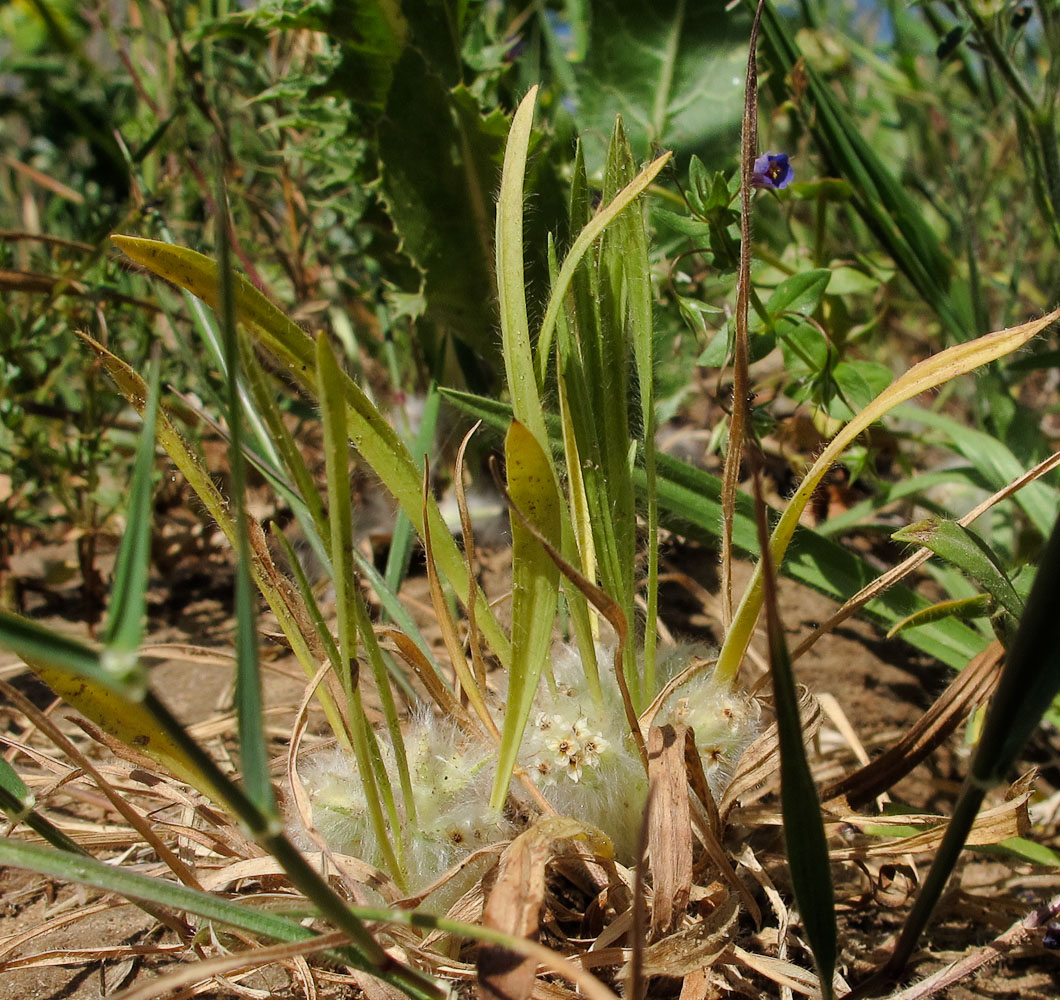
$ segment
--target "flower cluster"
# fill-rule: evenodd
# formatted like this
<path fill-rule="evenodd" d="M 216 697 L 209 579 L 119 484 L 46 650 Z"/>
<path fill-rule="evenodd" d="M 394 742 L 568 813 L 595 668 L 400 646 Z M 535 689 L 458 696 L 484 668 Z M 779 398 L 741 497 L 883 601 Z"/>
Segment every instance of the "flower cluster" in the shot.
<path fill-rule="evenodd" d="M 617 685 L 605 683 L 602 704 L 591 698 L 577 651 L 564 646 L 553 657 L 551 679 L 541 685 L 520 747 L 519 762 L 558 812 L 607 832 L 620 859 L 632 860 L 648 789 L 647 775 L 632 741 Z M 490 814 L 487 808 L 494 772 L 495 747 L 467 736 L 452 723 L 425 712 L 410 720 L 404 739 L 415 799 L 416 824 L 408 824 L 405 842 L 411 889 L 423 888 L 474 849 L 513 835 L 514 826 L 506 817 Z M 740 756 L 757 731 L 758 704 L 715 679 L 712 669 L 705 668 L 675 690 L 654 716 L 654 724 L 691 726 L 712 793 L 721 796 Z M 372 832 L 356 762 L 338 752 L 313 757 L 303 768 L 303 777 L 312 805 L 314 826 L 337 852 L 354 855 L 379 867 L 383 853 Z M 678 675 L 707 652 L 693 645 L 676 650 L 658 666 L 662 682 Z M 393 749 L 380 738 L 380 753 L 395 789 L 398 785 Z M 614 656 L 614 646 L 600 645 L 597 661 L 608 664 Z"/>
<path fill-rule="evenodd" d="M 545 737 L 547 756 L 537 755 L 541 758 L 529 766 L 542 785 L 553 785 L 559 775 L 576 783 L 580 782 L 583 772 L 583 766 L 591 769 L 597 767 L 602 756 L 610 750 L 610 743 L 600 731 L 591 727 L 585 715 L 580 715 L 569 725 L 561 715 L 538 712 L 533 727 Z"/>

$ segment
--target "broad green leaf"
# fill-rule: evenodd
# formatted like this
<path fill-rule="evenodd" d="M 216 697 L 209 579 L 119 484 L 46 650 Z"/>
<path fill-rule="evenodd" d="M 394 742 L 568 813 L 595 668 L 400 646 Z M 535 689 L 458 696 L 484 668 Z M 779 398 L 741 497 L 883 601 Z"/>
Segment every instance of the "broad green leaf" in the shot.
<path fill-rule="evenodd" d="M 324 32 L 331 38 L 341 42 L 342 58 L 321 89 L 341 92 L 351 103 L 353 109 L 358 115 L 373 118 L 382 115 L 398 61 L 409 39 L 410 27 L 400 4 L 390 0 L 365 0 L 352 4 L 306 5 L 295 15 L 284 10 L 283 28 L 306 28 Z"/>
<path fill-rule="evenodd" d="M 795 274 L 781 282 L 774 291 L 766 303 L 766 312 L 776 321 L 783 319 L 785 315 L 796 314 L 803 316 L 809 316 L 818 308 L 829 285 L 833 273 L 827 269 L 816 269 Z"/>
<path fill-rule="evenodd" d="M 732 82 L 743 79 L 747 48 L 747 20 L 742 14 L 724 11 L 719 5 L 675 0 L 646 4 L 633 0 L 601 0 L 593 5 L 587 58 L 574 66 L 574 116 L 580 133 L 606 135 L 619 115 L 625 120 L 632 148 L 641 156 L 654 144 L 685 154 L 715 147 L 715 141 L 734 132 L 742 110 L 743 90 Z M 594 155 L 592 169 L 598 169 L 603 161 Z"/>
<path fill-rule="evenodd" d="M 490 809 L 503 809 L 522 736 L 550 645 L 558 598 L 559 570 L 541 545 L 513 513 L 512 518 L 512 662 L 509 672 L 509 689 L 496 775 L 490 801 Z M 556 549 L 560 549 L 561 503 L 550 459 L 530 431 L 517 421 L 512 421 L 504 444 L 509 496 L 516 507 Z"/>
<path fill-rule="evenodd" d="M 796 376 L 803 374 L 816 374 L 826 369 L 831 351 L 828 341 L 816 326 L 804 323 L 794 327 L 789 323 L 778 329 L 781 350 L 785 361 L 785 368 L 789 375 Z"/>
<path fill-rule="evenodd" d="M 407 47 L 398 60 L 378 131 L 380 170 L 379 189 L 406 254 L 423 274 L 423 293 L 426 305 L 425 320 L 460 340 L 484 358 L 496 360 L 496 300 L 492 274 L 492 196 L 497 183 L 508 120 L 498 111 L 483 117 L 473 96 L 463 87 L 451 92 L 416 47 Z"/>
<path fill-rule="evenodd" d="M 846 411 L 841 416 L 848 419 L 861 410 L 870 405 L 873 400 L 883 392 L 893 379 L 893 372 L 884 365 L 873 362 L 861 361 L 855 362 L 843 361 L 835 366 L 832 375 L 842 396 L 842 400 L 837 400 L 829 410 L 830 415 L 841 415 L 832 413 L 837 403 Z"/>
<path fill-rule="evenodd" d="M 831 278 L 828 288 L 828 295 L 841 297 L 873 293 L 881 284 L 879 277 L 848 266 L 840 266 L 831 269 Z"/>
<path fill-rule="evenodd" d="M 997 603 L 1016 619 L 1022 615 L 1024 606 L 1007 575 L 988 546 L 968 529 L 954 521 L 940 518 L 929 518 L 906 526 L 893 533 L 892 538 L 897 541 L 911 543 L 929 548 L 943 559 L 956 566 L 990 594 Z"/>

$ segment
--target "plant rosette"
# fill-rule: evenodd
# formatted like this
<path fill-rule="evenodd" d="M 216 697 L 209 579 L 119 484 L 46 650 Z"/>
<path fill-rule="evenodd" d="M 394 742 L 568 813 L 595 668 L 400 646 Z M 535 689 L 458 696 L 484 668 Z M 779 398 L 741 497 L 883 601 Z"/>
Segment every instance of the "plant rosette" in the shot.
<path fill-rule="evenodd" d="M 552 675 L 541 684 L 520 746 L 519 763 L 557 812 L 603 831 L 612 840 L 618 861 L 632 863 L 648 789 L 648 781 L 631 737 L 616 684 L 604 684 L 604 704 L 593 705 L 576 649 L 561 645 L 552 659 Z M 496 747 L 461 732 L 453 722 L 426 710 L 412 717 L 403 732 L 417 816 L 414 824 L 402 815 L 410 889 L 416 891 L 432 883 L 476 849 L 511 838 L 518 831 L 515 821 L 503 814 L 491 813 L 488 804 L 496 757 Z M 759 732 L 759 703 L 718 680 L 708 667 L 677 688 L 660 706 L 653 723 L 692 727 L 712 794 L 721 797 L 744 750 Z M 332 849 L 382 868 L 382 851 L 371 828 L 363 784 L 354 758 L 337 750 L 310 756 L 299 769 L 311 803 L 314 829 Z M 700 646 L 678 647 L 659 664 L 662 681 L 675 677 L 706 651 Z M 379 744 L 383 765 L 396 783 L 393 748 L 380 733 Z M 601 663 L 613 659 L 614 648 L 602 643 L 597 651 Z"/>

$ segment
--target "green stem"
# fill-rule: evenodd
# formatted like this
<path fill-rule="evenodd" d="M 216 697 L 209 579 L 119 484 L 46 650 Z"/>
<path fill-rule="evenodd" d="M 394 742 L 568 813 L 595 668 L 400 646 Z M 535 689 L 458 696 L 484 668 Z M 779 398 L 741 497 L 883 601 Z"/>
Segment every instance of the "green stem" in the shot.
<path fill-rule="evenodd" d="M 1037 103 L 992 29 L 969 0 L 960 0 L 961 10 L 972 23 L 979 39 L 1013 94 L 1026 110 L 1033 115 L 1037 109 Z"/>

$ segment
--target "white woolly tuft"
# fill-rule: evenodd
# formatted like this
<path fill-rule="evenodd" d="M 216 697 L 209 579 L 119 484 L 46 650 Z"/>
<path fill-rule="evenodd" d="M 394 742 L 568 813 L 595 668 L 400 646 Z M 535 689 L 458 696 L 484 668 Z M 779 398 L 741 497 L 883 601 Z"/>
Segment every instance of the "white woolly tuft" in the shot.
<path fill-rule="evenodd" d="M 541 683 L 520 747 L 519 761 L 559 813 L 599 828 L 613 840 L 619 860 L 632 861 L 648 791 L 646 776 L 631 739 L 616 681 L 603 674 L 604 701 L 599 707 L 590 698 L 578 652 L 564 645 L 552 657 L 553 684 Z M 476 848 L 513 836 L 514 823 L 487 810 L 497 757 L 495 748 L 466 735 L 451 721 L 424 710 L 411 719 L 405 731 L 405 745 L 415 798 L 416 823 L 401 815 L 410 889 L 424 888 Z M 740 756 L 758 731 L 758 703 L 717 680 L 712 670 L 703 671 L 676 690 L 658 710 L 656 725 L 680 724 L 692 727 L 712 794 L 720 798 Z M 366 800 L 355 761 L 338 751 L 314 756 L 301 770 L 312 805 L 314 826 L 334 849 L 381 867 L 383 856 L 368 819 Z M 663 683 L 708 651 L 701 646 L 686 646 L 673 651 L 658 667 Z M 385 738 L 380 738 L 380 752 L 401 807 L 393 750 Z M 600 645 L 598 662 L 611 664 L 614 646 Z"/>
<path fill-rule="evenodd" d="M 381 756 L 395 792 L 402 821 L 410 889 L 419 890 L 434 881 L 475 848 L 512 836 L 512 824 L 502 816 L 491 815 L 486 807 L 493 778 L 494 750 L 461 732 L 454 724 L 425 712 L 411 720 L 405 734 L 406 753 L 412 781 L 417 817 L 414 826 L 404 814 L 392 748 L 384 738 L 379 740 Z M 302 777 L 311 802 L 313 826 L 333 849 L 382 868 L 383 856 L 368 815 L 367 804 L 356 761 L 341 752 L 315 755 L 302 769 Z"/>

